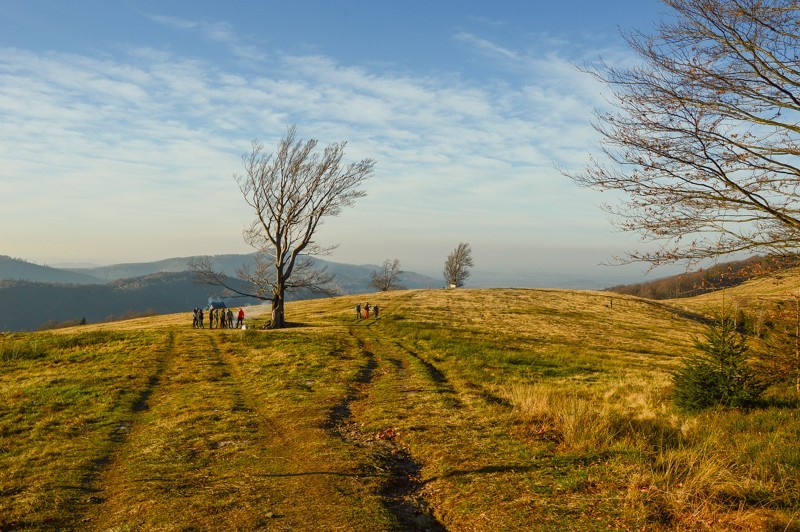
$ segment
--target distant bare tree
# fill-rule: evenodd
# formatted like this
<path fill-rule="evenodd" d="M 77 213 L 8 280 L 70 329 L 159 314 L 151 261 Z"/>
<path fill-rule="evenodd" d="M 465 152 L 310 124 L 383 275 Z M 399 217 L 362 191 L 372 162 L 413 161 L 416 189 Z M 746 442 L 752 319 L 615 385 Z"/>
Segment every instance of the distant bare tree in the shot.
<path fill-rule="evenodd" d="M 456 248 L 447 258 L 444 266 L 443 275 L 447 286 L 462 287 L 471 274 L 469 268 L 474 266 L 471 254 L 472 250 L 469 244 L 462 242 Z"/>
<path fill-rule="evenodd" d="M 400 268 L 400 260 L 396 258 L 394 259 L 386 259 L 383 264 L 380 270 L 371 272 L 370 277 L 371 278 L 370 285 L 379 291 L 400 290 L 405 288 L 399 282 L 400 276 L 404 273 Z"/>
<path fill-rule="evenodd" d="M 286 291 L 304 290 L 326 294 L 332 293 L 332 277 L 324 270 L 315 269 L 308 256 L 328 254 L 334 248 L 321 246 L 312 239 L 324 217 L 337 215 L 346 207 L 352 206 L 355 200 L 367 194 L 358 187 L 372 174 L 375 163 L 371 158 L 345 165 L 343 158 L 346 142 L 329 144 L 321 153 L 316 150 L 317 140 L 304 141 L 297 138 L 296 128 L 292 125 L 280 141 L 274 154 L 264 153 L 263 144 L 254 139 L 251 151 L 242 157 L 244 173 L 233 175 L 247 203 L 257 215 L 251 226 L 244 231 L 244 240 L 258 251 L 254 270 L 250 271 L 243 267 L 237 274 L 252 285 L 252 292 L 235 289 L 221 271 L 215 271 L 209 259 L 202 260 L 192 266 L 199 281 L 224 287 L 237 294 L 272 301 L 270 328 L 285 327 L 284 310 Z"/>
<path fill-rule="evenodd" d="M 639 233 L 645 241 L 661 243 L 658 251 L 631 252 L 624 261 L 644 261 L 656 265 L 671 262 L 694 263 L 736 252 L 796 253 L 800 244 L 800 11 L 797 0 L 662 0 L 673 12 L 658 25 L 653 36 L 637 31 L 624 36 L 642 63 L 626 69 L 604 65 L 586 69 L 610 87 L 617 111 L 598 114 L 595 127 L 602 137 L 602 151 L 612 164 L 594 161 L 581 173 L 564 172 L 580 184 L 600 190 L 620 191 L 624 200 L 617 206 L 606 206 L 622 229 Z"/>

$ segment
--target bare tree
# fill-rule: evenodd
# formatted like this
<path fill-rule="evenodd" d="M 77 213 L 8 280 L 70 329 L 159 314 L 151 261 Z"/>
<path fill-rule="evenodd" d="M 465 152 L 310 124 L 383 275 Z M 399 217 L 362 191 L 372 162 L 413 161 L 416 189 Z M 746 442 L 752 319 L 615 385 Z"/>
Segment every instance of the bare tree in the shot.
<path fill-rule="evenodd" d="M 469 270 L 474 264 L 471 255 L 472 250 L 469 244 L 462 242 L 456 248 L 446 259 L 443 271 L 445 282 L 448 286 L 455 287 L 462 287 L 471 274 Z"/>
<path fill-rule="evenodd" d="M 313 139 L 305 141 L 297 138 L 296 128 L 292 125 L 280 141 L 274 154 L 267 154 L 258 140 L 253 140 L 251 152 L 242 156 L 244 173 L 233 175 L 246 202 L 255 212 L 255 220 L 244 232 L 244 240 L 257 250 L 255 266 L 252 271 L 244 267 L 238 271 L 239 276 L 248 281 L 254 290 L 250 293 L 235 289 L 225 282 L 223 273 L 214 270 L 210 260 L 201 261 L 192 267 L 200 281 L 223 286 L 240 295 L 247 295 L 272 302 L 270 328 L 285 327 L 284 308 L 286 292 L 302 290 L 326 294 L 332 293 L 332 277 L 324 270 L 315 269 L 308 256 L 328 254 L 333 248 L 321 246 L 314 241 L 313 237 L 324 217 L 337 215 L 367 193 L 358 187 L 372 174 L 375 163 L 371 158 L 345 165 L 343 158 L 346 142 L 329 144 L 321 153 L 316 150 L 317 141 Z"/>
<path fill-rule="evenodd" d="M 795 253 L 800 243 L 800 72 L 800 6 L 796 0 L 663 0 L 675 16 L 659 23 L 653 36 L 635 31 L 624 36 L 642 64 L 627 69 L 602 64 L 584 69 L 610 86 L 616 111 L 597 114 L 595 127 L 602 137 L 602 152 L 609 162 L 594 160 L 580 173 L 563 172 L 580 184 L 595 189 L 623 192 L 623 199 L 615 206 L 605 205 L 622 229 L 639 233 L 645 241 L 659 243 L 656 251 L 633 251 L 622 261 L 649 261 L 653 266 L 669 262 L 692 263 L 741 251 Z"/>
<path fill-rule="evenodd" d="M 380 270 L 373 271 L 370 275 L 370 285 L 379 291 L 400 290 L 405 288 L 399 281 L 400 276 L 404 273 L 400 268 L 400 260 L 396 258 L 394 259 L 386 259 L 383 264 Z"/>

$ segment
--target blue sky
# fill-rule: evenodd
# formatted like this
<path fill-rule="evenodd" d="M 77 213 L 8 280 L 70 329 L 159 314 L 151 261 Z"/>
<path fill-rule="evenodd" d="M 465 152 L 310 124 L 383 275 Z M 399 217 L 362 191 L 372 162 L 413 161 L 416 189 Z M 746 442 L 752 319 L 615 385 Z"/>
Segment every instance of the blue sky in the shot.
<path fill-rule="evenodd" d="M 616 233 L 598 204 L 614 199 L 577 186 L 557 172 L 555 165 L 578 169 L 596 150 L 591 111 L 608 105 L 601 85 L 573 65 L 602 58 L 613 63 L 635 62 L 618 29 L 650 29 L 664 8 L 657 0 L 577 1 L 291 1 L 76 1 L 0 0 L 0 253 L 37 262 L 139 262 L 179 256 L 249 252 L 240 232 L 252 217 L 232 178 L 254 137 L 272 148 L 292 123 L 303 138 L 318 138 L 321 144 L 347 140 L 347 159 L 375 158 L 376 172 L 366 185 L 368 196 L 320 228 L 318 242 L 340 246 L 328 260 L 377 265 L 387 258 L 399 258 L 405 269 L 438 275 L 447 254 L 462 240 L 472 244 L 476 278 L 486 284 L 548 285 L 557 276 L 638 281 L 646 267 L 608 268 L 597 264 L 640 244 L 635 235 Z"/>

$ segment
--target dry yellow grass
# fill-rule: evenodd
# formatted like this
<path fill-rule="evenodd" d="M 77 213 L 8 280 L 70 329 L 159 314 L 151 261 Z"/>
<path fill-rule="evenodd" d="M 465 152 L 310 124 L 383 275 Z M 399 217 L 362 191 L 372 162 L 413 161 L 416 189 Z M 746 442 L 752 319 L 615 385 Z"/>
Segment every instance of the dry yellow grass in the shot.
<path fill-rule="evenodd" d="M 189 313 L 78 327 L 47 335 L 40 333 L 0 337 L 0 350 L 49 338 L 63 338 L 40 358 L 11 360 L 0 375 L 0 391 L 9 400 L 0 415 L 0 528 L 183 529 L 301 529 L 376 530 L 422 528 L 459 530 L 688 528 L 734 523 L 790 525 L 798 505 L 797 482 L 800 458 L 788 447 L 800 423 L 791 413 L 711 414 L 703 419 L 677 414 L 669 403 L 669 373 L 703 327 L 696 315 L 674 306 L 600 292 L 498 289 L 494 290 L 413 290 L 288 303 L 287 319 L 294 326 L 277 332 L 259 329 L 264 308 L 245 308 L 249 330 L 193 330 Z M 54 424 L 53 405 L 61 409 L 60 420 L 75 418 L 88 406 L 48 392 L 57 377 L 70 382 L 69 394 L 91 389 L 91 397 L 125 391 L 128 403 L 93 401 L 93 419 L 105 421 L 64 432 Z M 21 423 L 33 423 L 53 460 L 21 459 L 36 454 L 35 441 L 18 439 Z M 381 307 L 380 319 L 356 321 L 353 306 L 368 301 Z M 42 383 L 35 402 L 26 390 L 35 382 Z M 68 480 L 25 485 L 25 478 Z M 104 367 L 104 386 L 96 389 L 97 369 Z M 25 518 L 11 510 L 21 504 L 30 510 Z M 767 444 L 758 435 L 767 429 L 773 435 Z M 58 348 L 82 337 L 75 347 Z"/>
<path fill-rule="evenodd" d="M 719 311 L 724 305 L 756 312 L 772 305 L 777 302 L 793 300 L 800 296 L 800 268 L 794 268 L 751 280 L 735 287 L 724 289 L 690 298 L 672 300 L 668 302 L 673 306 L 691 311 L 709 314 Z"/>

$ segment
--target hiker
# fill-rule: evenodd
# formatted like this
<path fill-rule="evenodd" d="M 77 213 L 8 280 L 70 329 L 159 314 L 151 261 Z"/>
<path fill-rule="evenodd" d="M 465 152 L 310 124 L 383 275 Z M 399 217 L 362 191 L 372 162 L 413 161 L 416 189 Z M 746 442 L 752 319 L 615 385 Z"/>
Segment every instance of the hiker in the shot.
<path fill-rule="evenodd" d="M 364 314 L 365 319 L 369 319 L 370 305 L 368 301 L 365 305 L 365 316 Z"/>
<path fill-rule="evenodd" d="M 220 328 L 228 328 L 227 316 L 224 308 L 222 308 L 218 311 L 220 315 Z"/>
<path fill-rule="evenodd" d="M 377 322 L 378 319 L 379 309 L 378 305 L 375 305 L 373 308 L 374 317 Z"/>
<path fill-rule="evenodd" d="M 199 328 L 204 328 L 204 322 L 203 324 L 204 319 L 204 315 L 203 310 L 198 308 L 198 318 Z"/>
<path fill-rule="evenodd" d="M 232 310 L 229 308 L 227 312 L 227 317 L 228 327 L 232 329 L 234 328 L 234 318 Z"/>
<path fill-rule="evenodd" d="M 358 302 L 355 306 L 356 316 L 358 320 L 362 319 L 361 304 L 359 303 Z"/>
<path fill-rule="evenodd" d="M 197 329 L 198 325 L 198 309 L 196 306 L 193 310 L 193 316 L 192 327 Z"/>
<path fill-rule="evenodd" d="M 244 312 L 242 308 L 240 308 L 238 312 L 236 327 L 237 328 L 241 328 L 243 324 L 244 320 Z"/>

